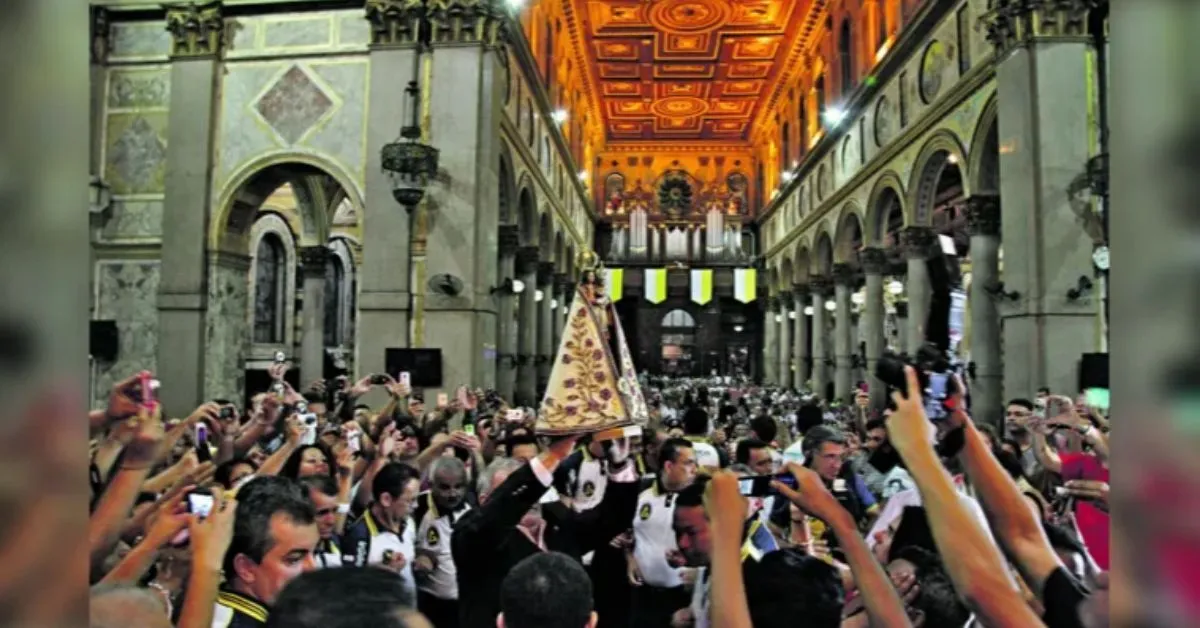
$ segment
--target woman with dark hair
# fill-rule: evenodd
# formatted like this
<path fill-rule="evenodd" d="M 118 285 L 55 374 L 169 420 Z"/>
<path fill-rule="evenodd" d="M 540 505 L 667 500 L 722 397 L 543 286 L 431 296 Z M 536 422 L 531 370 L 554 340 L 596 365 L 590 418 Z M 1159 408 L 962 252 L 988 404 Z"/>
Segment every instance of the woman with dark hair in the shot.
<path fill-rule="evenodd" d="M 323 445 L 317 444 L 304 445 L 295 450 L 285 463 L 281 471 L 280 476 L 294 480 L 313 475 L 327 475 L 334 478 L 334 472 L 332 463 L 333 457 Z"/>
<path fill-rule="evenodd" d="M 226 490 L 231 490 L 243 479 L 257 472 L 258 466 L 251 460 L 247 458 L 234 458 L 218 465 L 214 471 L 213 480 L 220 485 Z"/>

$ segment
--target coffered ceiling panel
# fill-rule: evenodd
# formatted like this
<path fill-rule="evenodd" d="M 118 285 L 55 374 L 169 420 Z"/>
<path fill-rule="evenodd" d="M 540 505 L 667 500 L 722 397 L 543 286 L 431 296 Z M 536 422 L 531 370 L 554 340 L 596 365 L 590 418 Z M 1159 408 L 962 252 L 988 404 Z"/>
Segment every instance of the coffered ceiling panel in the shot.
<path fill-rule="evenodd" d="M 579 34 L 592 80 L 603 102 L 604 121 L 609 138 L 623 141 L 666 139 L 745 141 L 762 105 L 783 73 L 782 66 L 801 35 L 811 0 L 567 0 L 583 22 Z"/>

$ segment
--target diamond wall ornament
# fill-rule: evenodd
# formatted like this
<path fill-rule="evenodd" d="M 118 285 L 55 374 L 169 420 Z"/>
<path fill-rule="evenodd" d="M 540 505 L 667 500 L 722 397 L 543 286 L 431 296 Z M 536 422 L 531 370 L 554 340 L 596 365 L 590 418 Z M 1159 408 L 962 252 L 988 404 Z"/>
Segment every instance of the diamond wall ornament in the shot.
<path fill-rule="evenodd" d="M 274 85 L 257 100 L 253 107 L 279 136 L 289 144 L 295 144 L 333 109 L 335 101 L 299 67 L 294 65 L 276 81 Z"/>

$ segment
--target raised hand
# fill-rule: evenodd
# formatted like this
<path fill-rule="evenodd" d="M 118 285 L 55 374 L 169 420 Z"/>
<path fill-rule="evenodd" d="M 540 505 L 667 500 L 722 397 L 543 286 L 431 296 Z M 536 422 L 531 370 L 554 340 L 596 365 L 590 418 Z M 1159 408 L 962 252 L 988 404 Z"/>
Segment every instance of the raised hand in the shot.
<path fill-rule="evenodd" d="M 773 487 L 803 511 L 826 522 L 846 512 L 839 502 L 831 494 L 815 471 L 794 463 L 787 463 L 787 469 L 795 478 L 797 486 L 795 490 L 778 481 L 772 481 Z"/>
<path fill-rule="evenodd" d="M 114 384 L 111 391 L 106 410 L 106 416 L 111 421 L 116 421 L 135 416 L 140 410 L 140 404 L 135 400 L 134 395 L 140 380 L 140 375 L 136 374 Z"/>
<path fill-rule="evenodd" d="M 157 405 L 152 414 L 144 409 L 140 411 L 136 420 L 137 424 L 131 439 L 125 448 L 122 468 L 129 469 L 147 469 L 157 462 L 160 447 L 165 437 L 165 431 Z"/>
<path fill-rule="evenodd" d="M 237 500 L 225 497 L 219 493 L 215 493 L 213 507 L 209 516 L 203 519 L 196 515 L 191 515 L 188 523 L 191 542 L 193 570 L 198 570 L 216 572 L 222 569 L 224 557 L 233 537 Z"/>

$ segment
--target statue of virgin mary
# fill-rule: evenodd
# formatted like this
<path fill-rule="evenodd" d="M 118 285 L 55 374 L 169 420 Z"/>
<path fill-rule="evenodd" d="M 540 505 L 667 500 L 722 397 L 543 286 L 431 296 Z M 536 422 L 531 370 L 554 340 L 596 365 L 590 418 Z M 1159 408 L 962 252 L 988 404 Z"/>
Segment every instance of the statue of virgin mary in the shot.
<path fill-rule="evenodd" d="M 581 255 L 577 265 L 581 272 L 580 278 L 540 409 L 536 429 L 539 434 L 558 435 L 594 432 L 605 429 L 647 423 L 648 411 L 638 383 L 636 371 L 614 305 L 605 292 L 603 267 L 593 253 L 589 251 Z"/>

